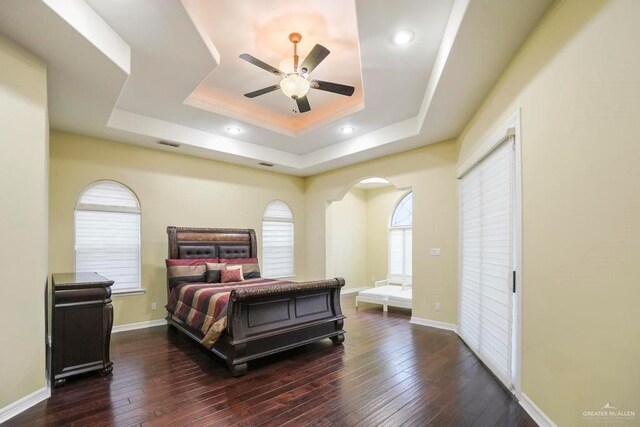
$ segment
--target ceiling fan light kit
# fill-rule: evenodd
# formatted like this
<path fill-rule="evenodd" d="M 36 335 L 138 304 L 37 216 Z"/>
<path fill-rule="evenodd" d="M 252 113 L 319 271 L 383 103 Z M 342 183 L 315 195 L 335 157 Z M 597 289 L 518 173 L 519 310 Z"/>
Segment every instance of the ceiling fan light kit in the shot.
<path fill-rule="evenodd" d="M 280 87 L 283 93 L 287 96 L 295 100 L 295 99 L 303 97 L 307 94 L 309 90 L 311 85 L 309 81 L 303 77 L 297 74 L 293 73 L 282 79 L 280 83 Z"/>
<path fill-rule="evenodd" d="M 299 113 L 309 112 L 311 108 L 306 95 L 311 88 L 315 89 L 347 96 L 351 96 L 355 89 L 354 87 L 335 83 L 317 80 L 308 81 L 308 75 L 329 55 L 330 51 L 322 45 L 316 44 L 299 66 L 299 57 L 297 53 L 297 45 L 302 39 L 302 35 L 298 33 L 291 33 L 288 38 L 293 45 L 294 50 L 293 59 L 293 72 L 287 73 L 264 62 L 256 58 L 249 54 L 240 54 L 240 58 L 282 78 L 278 85 L 274 85 L 245 94 L 246 97 L 252 98 L 272 92 L 279 89 L 288 97 L 296 101 Z"/>

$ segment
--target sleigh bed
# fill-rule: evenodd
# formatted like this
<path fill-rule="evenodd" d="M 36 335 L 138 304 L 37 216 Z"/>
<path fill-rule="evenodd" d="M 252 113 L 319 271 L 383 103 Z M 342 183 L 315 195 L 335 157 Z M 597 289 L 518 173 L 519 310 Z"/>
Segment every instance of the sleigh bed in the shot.
<path fill-rule="evenodd" d="M 192 283 L 184 281 L 177 283 L 167 267 L 168 316 L 167 320 L 170 325 L 203 345 L 226 362 L 228 368 L 234 377 L 247 373 L 247 362 L 262 357 L 327 338 L 338 344 L 344 341 L 343 319 L 340 304 L 340 289 L 346 283 L 340 278 L 297 283 L 260 278 L 259 267 L 244 268 L 249 265 L 257 266 L 257 242 L 254 230 L 175 227 L 167 227 L 168 239 L 168 256 L 167 265 L 192 266 L 208 261 L 206 269 L 210 266 L 240 263 L 250 260 L 256 264 L 244 264 L 243 269 L 250 270 L 247 280 L 227 283 L 207 283 L 199 277 L 194 277 Z M 197 267 L 200 274 L 202 267 Z"/>

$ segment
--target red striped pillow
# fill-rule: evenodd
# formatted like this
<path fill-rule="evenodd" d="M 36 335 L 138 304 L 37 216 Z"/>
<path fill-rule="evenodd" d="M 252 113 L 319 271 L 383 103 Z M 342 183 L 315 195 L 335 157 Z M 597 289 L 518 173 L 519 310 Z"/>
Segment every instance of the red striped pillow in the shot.
<path fill-rule="evenodd" d="M 167 267 L 167 275 L 170 288 L 184 283 L 197 283 L 205 281 L 206 266 L 204 264 L 200 265 L 175 265 Z"/>

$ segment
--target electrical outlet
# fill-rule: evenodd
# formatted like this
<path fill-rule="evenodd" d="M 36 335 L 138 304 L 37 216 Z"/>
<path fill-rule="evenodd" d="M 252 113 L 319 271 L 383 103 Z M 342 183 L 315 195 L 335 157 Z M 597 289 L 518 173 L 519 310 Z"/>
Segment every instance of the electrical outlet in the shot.
<path fill-rule="evenodd" d="M 155 302 L 154 301 L 151 305 L 151 310 L 156 310 L 157 308 L 157 303 Z"/>
<path fill-rule="evenodd" d="M 435 309 L 436 311 L 440 311 L 440 303 L 435 303 Z"/>
<path fill-rule="evenodd" d="M 439 248 L 430 248 L 430 255 L 433 256 L 440 256 L 441 254 L 441 249 Z"/>

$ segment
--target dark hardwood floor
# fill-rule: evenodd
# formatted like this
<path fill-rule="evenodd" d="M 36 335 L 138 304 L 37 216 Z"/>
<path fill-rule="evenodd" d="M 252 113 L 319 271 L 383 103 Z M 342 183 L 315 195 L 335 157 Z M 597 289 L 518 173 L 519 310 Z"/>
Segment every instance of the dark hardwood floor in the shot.
<path fill-rule="evenodd" d="M 534 422 L 499 384 L 455 334 L 409 323 L 410 311 L 392 308 L 385 316 L 379 306 L 364 304 L 356 311 L 353 296 L 343 297 L 347 335 L 343 346 L 334 346 L 329 339 L 250 364 L 248 375 L 238 378 L 230 377 L 223 363 L 198 345 L 174 330 L 163 327 L 114 334 L 112 341 L 113 375 L 104 378 L 94 375 L 69 380 L 65 386 L 55 390 L 52 397 L 9 421 L 7 425 L 163 426 L 168 425 L 225 426 L 301 426 L 306 425 L 383 426 L 535 426 Z"/>

